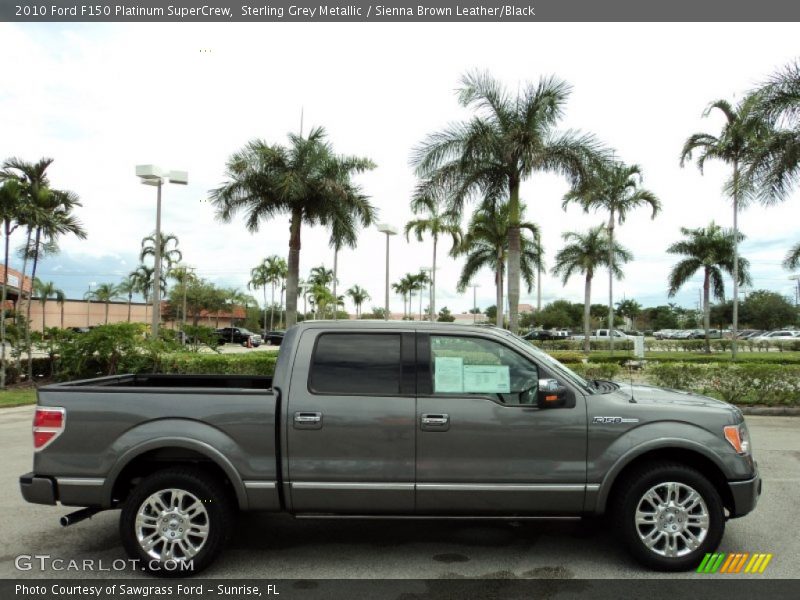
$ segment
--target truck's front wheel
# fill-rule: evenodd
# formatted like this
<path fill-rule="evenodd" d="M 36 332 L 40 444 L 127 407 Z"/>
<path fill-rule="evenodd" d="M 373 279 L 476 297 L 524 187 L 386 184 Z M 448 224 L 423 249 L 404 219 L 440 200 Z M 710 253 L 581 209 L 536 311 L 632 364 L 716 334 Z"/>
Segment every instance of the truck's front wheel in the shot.
<path fill-rule="evenodd" d="M 131 557 L 139 561 L 138 567 L 160 576 L 173 577 L 187 576 L 202 571 L 213 561 L 223 548 L 233 525 L 234 511 L 228 494 L 222 484 L 199 469 L 187 468 L 172 468 L 156 472 L 142 480 L 133 490 L 123 506 L 120 519 L 120 532 L 124 548 Z"/>
<path fill-rule="evenodd" d="M 618 497 L 619 503 L 616 509 L 616 526 L 626 545 L 638 561 L 654 569 L 665 571 L 687 570 L 696 567 L 705 553 L 714 551 L 720 543 L 724 530 L 724 509 L 719 493 L 708 479 L 696 470 L 678 463 L 660 463 L 642 468 L 627 477 Z"/>

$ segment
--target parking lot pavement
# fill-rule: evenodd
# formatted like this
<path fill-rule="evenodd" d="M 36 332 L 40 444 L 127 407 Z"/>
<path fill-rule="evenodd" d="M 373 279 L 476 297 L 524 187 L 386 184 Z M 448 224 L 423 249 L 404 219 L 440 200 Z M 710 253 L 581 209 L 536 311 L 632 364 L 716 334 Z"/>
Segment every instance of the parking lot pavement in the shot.
<path fill-rule="evenodd" d="M 209 577 L 316 579 L 329 578 L 605 578 L 699 577 L 695 573 L 663 574 L 646 571 L 631 560 L 601 523 L 589 527 L 578 521 L 531 521 L 509 522 L 424 520 L 420 521 L 344 520 L 296 520 L 280 515 L 248 514 L 241 516 L 231 546 L 207 573 Z M 121 576 L 115 572 L 16 570 L 15 557 L 24 554 L 45 554 L 66 560 L 100 559 L 107 566 L 126 557 L 118 541 L 118 511 L 108 511 L 66 529 L 59 526 L 57 519 L 71 509 L 26 504 L 18 492 L 18 475 L 31 470 L 31 407 L 0 410 L 0 539 L 0 578 L 32 578 L 50 576 L 81 578 Z M 764 481 L 764 491 L 756 511 L 744 518 L 728 522 L 720 552 L 767 552 L 775 554 L 762 578 L 796 578 L 799 552 L 797 491 L 800 487 L 800 417 L 749 417 L 749 423 L 755 451 Z M 142 575 L 125 570 L 124 576 Z"/>

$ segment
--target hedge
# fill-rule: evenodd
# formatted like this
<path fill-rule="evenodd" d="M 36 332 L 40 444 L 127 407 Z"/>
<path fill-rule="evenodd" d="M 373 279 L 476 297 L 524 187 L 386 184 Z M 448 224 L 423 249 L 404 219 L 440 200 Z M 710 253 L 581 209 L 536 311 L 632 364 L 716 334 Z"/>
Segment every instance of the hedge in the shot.
<path fill-rule="evenodd" d="M 167 374 L 213 374 L 236 375 L 273 375 L 277 358 L 277 353 L 269 352 L 251 352 L 253 353 L 220 354 L 176 353 L 165 356 L 161 358 L 160 372 Z"/>
<path fill-rule="evenodd" d="M 656 385 L 708 395 L 736 404 L 791 405 L 800 404 L 800 366 L 793 365 L 731 363 L 657 363 L 648 365 L 645 372 L 646 377 Z"/>

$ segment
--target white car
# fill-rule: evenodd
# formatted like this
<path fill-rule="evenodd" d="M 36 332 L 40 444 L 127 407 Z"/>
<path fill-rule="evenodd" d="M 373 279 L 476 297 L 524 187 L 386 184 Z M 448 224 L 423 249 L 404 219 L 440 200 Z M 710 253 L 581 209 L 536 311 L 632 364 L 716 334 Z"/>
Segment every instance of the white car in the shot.
<path fill-rule="evenodd" d="M 752 341 L 757 342 L 766 342 L 789 341 L 800 340 L 800 331 L 790 330 L 777 330 L 752 338 Z"/>

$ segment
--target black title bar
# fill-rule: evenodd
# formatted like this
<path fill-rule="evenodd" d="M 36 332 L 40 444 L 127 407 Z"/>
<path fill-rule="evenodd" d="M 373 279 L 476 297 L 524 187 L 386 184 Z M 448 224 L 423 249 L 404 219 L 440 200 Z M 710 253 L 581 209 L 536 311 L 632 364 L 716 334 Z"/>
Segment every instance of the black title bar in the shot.
<path fill-rule="evenodd" d="M 357 22 L 365 21 L 384 22 L 716 22 L 743 22 L 800 21 L 800 2 L 789 0 L 625 0 L 533 0 L 529 2 L 456 0 L 410 0 L 406 2 L 374 3 L 362 0 L 336 1 L 236 0 L 111 1 L 105 0 L 0 0 L 0 21 L 23 22 Z"/>

